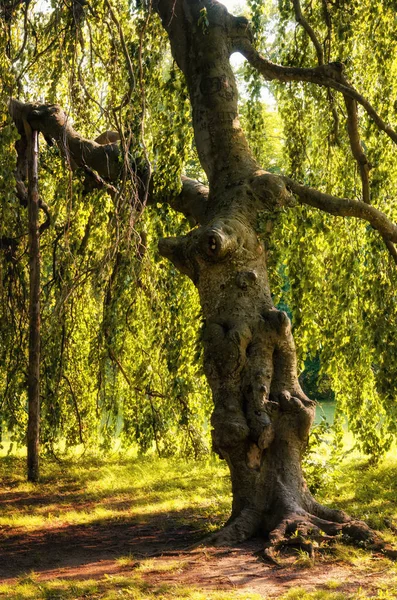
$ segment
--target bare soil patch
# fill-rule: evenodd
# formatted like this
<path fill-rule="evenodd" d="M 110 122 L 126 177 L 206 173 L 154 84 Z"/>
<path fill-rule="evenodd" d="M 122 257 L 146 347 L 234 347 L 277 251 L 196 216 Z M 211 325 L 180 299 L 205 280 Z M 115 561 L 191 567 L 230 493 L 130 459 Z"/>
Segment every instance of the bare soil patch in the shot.
<path fill-rule="evenodd" d="M 163 583 L 194 586 L 200 589 L 245 589 L 261 593 L 265 597 L 278 597 L 292 587 L 301 587 L 308 590 L 327 589 L 331 580 L 340 582 L 339 591 L 352 592 L 361 587 L 368 591 L 376 588 L 387 580 L 387 572 L 371 572 L 334 562 L 329 558 L 318 557 L 316 564 L 310 568 L 301 569 L 294 565 L 295 558 L 292 554 L 283 569 L 265 562 L 260 555 L 264 542 L 258 539 L 235 548 L 188 548 L 204 537 L 194 513 L 181 511 L 113 520 L 105 519 L 85 525 L 65 523 L 30 531 L 20 527 L 0 528 L 0 581 L 10 583 L 34 570 L 39 580 L 62 579 L 99 579 L 106 574 L 130 574 L 138 569 L 144 579 L 156 585 Z M 0 494 L 0 507 L 11 502 L 16 505 L 44 506 L 56 502 L 57 498 L 19 495 L 9 492 Z"/>

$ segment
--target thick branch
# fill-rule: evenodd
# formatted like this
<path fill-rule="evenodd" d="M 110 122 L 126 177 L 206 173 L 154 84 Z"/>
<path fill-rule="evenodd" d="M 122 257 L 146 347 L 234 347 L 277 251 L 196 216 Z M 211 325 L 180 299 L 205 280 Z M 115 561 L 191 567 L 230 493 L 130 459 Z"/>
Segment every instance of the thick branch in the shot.
<path fill-rule="evenodd" d="M 358 126 L 357 104 L 355 100 L 345 95 L 344 98 L 347 111 L 347 127 L 352 153 L 357 162 L 362 183 L 362 187 L 363 201 L 368 204 L 370 203 L 369 169 L 370 171 L 368 160 L 361 144 Z"/>
<path fill-rule="evenodd" d="M 257 69 L 264 77 L 268 81 L 292 82 L 292 81 L 313 83 L 322 86 L 335 89 L 346 96 L 355 100 L 362 106 L 373 120 L 380 130 L 384 131 L 396 144 L 397 142 L 397 132 L 392 129 L 377 113 L 369 101 L 364 98 L 354 87 L 347 83 L 341 83 L 336 76 L 336 72 L 344 67 L 341 63 L 332 63 L 312 68 L 291 67 L 287 67 L 276 64 L 266 59 L 255 50 L 251 42 L 248 37 L 239 37 L 237 48 L 253 67 Z"/>
<path fill-rule="evenodd" d="M 362 198 L 365 203 L 370 204 L 371 200 L 369 175 L 370 165 L 361 143 L 358 124 L 358 109 L 356 100 L 344 95 L 344 99 L 347 112 L 347 127 L 352 153 L 357 163 L 362 184 Z M 395 264 L 397 264 L 397 251 L 392 241 L 388 240 L 383 234 L 382 236 L 387 249 Z M 340 75 L 340 79 L 342 83 L 348 84 L 342 72 Z"/>
<path fill-rule="evenodd" d="M 358 126 L 358 118 L 357 103 L 355 100 L 344 95 L 344 98 L 347 111 L 347 126 L 352 153 L 357 162 L 360 174 L 362 185 L 362 191 L 363 201 L 369 205 L 371 200 L 370 191 L 370 187 L 369 176 L 370 166 L 366 155 L 361 144 Z M 397 251 L 393 243 L 383 235 L 382 236 L 389 254 L 397 266 Z"/>
<path fill-rule="evenodd" d="M 20 134 L 24 134 L 23 122 L 28 122 L 32 129 L 41 132 L 47 140 L 55 140 L 62 153 L 74 168 L 80 167 L 91 172 L 96 171 L 100 178 L 109 181 L 116 181 L 119 175 L 120 169 L 119 157 L 120 151 L 117 143 L 112 143 L 101 145 L 94 141 L 83 138 L 72 127 L 70 119 L 58 105 L 53 105 L 25 103 L 12 99 L 9 104 L 9 109 Z"/>
<path fill-rule="evenodd" d="M 171 207 L 175 210 L 185 215 L 193 225 L 197 223 L 203 224 L 205 220 L 209 190 L 206 186 L 197 181 L 184 176 L 182 176 L 182 189 L 178 197 L 170 203 Z"/>
<path fill-rule="evenodd" d="M 393 242 L 389 240 L 384 236 L 382 236 L 383 239 L 385 243 L 387 249 L 395 264 L 397 265 L 397 250 Z"/>
<path fill-rule="evenodd" d="M 17 167 L 16 178 L 16 194 L 20 203 L 20 205 L 26 208 L 28 205 L 28 193 L 24 182 L 17 177 L 21 175 L 21 171 Z M 51 215 L 50 210 L 47 204 L 39 197 L 38 204 L 40 209 L 44 212 L 46 216 L 46 220 L 40 225 L 39 229 L 40 235 L 50 226 L 51 222 Z M 26 157 L 22 154 L 18 154 L 18 161 L 20 167 L 26 161 Z"/>
<path fill-rule="evenodd" d="M 355 200 L 336 197 L 302 185 L 287 177 L 282 177 L 288 189 L 298 197 L 302 203 L 315 207 L 335 216 L 360 218 L 367 221 L 387 240 L 393 242 L 397 242 L 397 226 L 391 221 L 379 210 L 363 202 Z"/>

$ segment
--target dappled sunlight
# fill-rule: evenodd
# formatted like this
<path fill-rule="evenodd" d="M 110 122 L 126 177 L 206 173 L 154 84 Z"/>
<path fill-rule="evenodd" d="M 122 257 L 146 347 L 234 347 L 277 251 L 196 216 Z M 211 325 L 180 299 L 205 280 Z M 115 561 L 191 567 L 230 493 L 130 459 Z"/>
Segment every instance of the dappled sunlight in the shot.
<path fill-rule="evenodd" d="M 358 518 L 365 520 L 376 529 L 382 530 L 390 528 L 393 533 L 397 533 L 397 447 L 393 448 L 377 465 L 373 465 L 364 457 L 356 452 L 349 453 L 333 477 L 333 479 L 329 486 L 320 492 L 321 501 L 329 503 L 329 493 L 334 499 L 334 504 Z"/>
<path fill-rule="evenodd" d="M 221 600 L 259 600 L 267 597 L 257 591 L 265 584 L 270 591 L 278 581 L 280 600 L 362 600 L 354 584 L 348 594 L 332 584 L 342 565 L 357 572 L 356 578 L 378 576 L 379 571 L 387 580 L 387 588 L 380 580 L 372 598 L 388 600 L 389 590 L 396 590 L 397 567 L 387 559 L 340 544 L 321 551 L 315 561 L 296 554 L 282 576 L 253 555 L 264 544 L 260 540 L 248 549 L 209 551 L 205 549 L 190 550 L 191 546 L 200 542 L 206 534 L 219 528 L 229 515 L 231 502 L 229 479 L 224 465 L 218 459 L 203 461 L 160 460 L 154 457 L 110 458 L 87 457 L 75 463 L 70 462 L 67 469 L 55 462 L 43 461 L 43 482 L 37 485 L 26 484 L 19 474 L 25 465 L 9 458 L 0 460 L 0 471 L 7 471 L 6 485 L 0 495 L 0 525 L 6 534 L 0 547 L 0 571 L 4 583 L 0 587 L 0 598 L 7 600 L 79 600 L 86 597 L 101 600 L 115 600 L 132 597 L 136 600 L 172 599 Z M 321 491 L 328 503 L 351 511 L 360 501 L 369 519 L 375 519 L 387 502 L 390 515 L 395 514 L 395 456 L 392 452 L 382 464 L 370 468 L 362 461 L 355 465 L 356 456 L 348 455 L 330 483 Z M 317 592 L 286 590 L 299 584 L 300 578 L 313 578 Z M 327 567 L 325 574 L 331 582 L 319 584 L 319 572 L 324 573 L 323 562 Z"/>
<path fill-rule="evenodd" d="M 206 600 L 259 600 L 263 598 L 260 594 L 248 591 L 201 591 L 193 587 L 188 587 L 164 584 L 160 585 L 150 585 L 137 574 L 133 576 L 124 576 L 116 575 L 106 576 L 99 580 L 89 580 L 78 582 L 70 582 L 62 580 L 48 582 L 37 585 L 34 577 L 28 577 L 16 586 L 0 586 L 0 598 L 7 598 L 7 600 L 75 600 L 90 597 L 102 600 L 117 600 L 121 598 L 132 598 L 136 600 L 152 600 L 156 599 L 167 600 L 175 599 Z"/>
<path fill-rule="evenodd" d="M 175 460 L 143 459 L 133 459 L 120 464 L 115 458 L 100 465 L 89 460 L 70 466 L 66 476 L 61 474 L 62 466 L 55 463 L 47 463 L 40 496 L 36 487 L 21 481 L 8 490 L 0 492 L 0 526 L 22 528 L 29 532 L 41 528 L 56 528 L 73 524 L 85 524 L 123 519 L 132 520 L 137 516 L 191 510 L 200 517 L 218 520 L 226 517 L 230 507 L 230 489 L 227 473 L 223 465 L 216 461 L 195 463 Z"/>

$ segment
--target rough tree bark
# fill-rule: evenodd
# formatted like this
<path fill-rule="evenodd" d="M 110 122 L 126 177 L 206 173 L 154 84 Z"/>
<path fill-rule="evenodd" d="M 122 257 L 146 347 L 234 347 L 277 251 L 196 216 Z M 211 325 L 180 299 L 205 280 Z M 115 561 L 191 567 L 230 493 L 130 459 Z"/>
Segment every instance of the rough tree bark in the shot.
<path fill-rule="evenodd" d="M 306 397 L 299 384 L 294 343 L 288 316 L 274 307 L 268 282 L 264 247 L 257 234 L 258 213 L 268 212 L 269 216 L 281 206 L 294 205 L 293 193 L 304 203 L 336 215 L 366 219 L 391 244 L 397 241 L 397 227 L 382 213 L 364 202 L 333 197 L 264 171 L 255 161 L 239 123 L 237 107 L 237 89 L 228 57 L 238 49 L 269 78 L 311 81 L 334 88 L 362 103 L 366 101 L 352 88 L 336 81 L 327 65 L 314 69 L 287 69 L 265 61 L 252 49 L 247 19 L 230 16 L 225 7 L 214 0 L 160 0 L 154 5 L 169 36 L 174 58 L 185 75 L 191 99 L 195 137 L 200 161 L 208 176 L 209 189 L 184 177 L 181 194 L 171 205 L 198 225 L 186 236 L 160 240 L 159 251 L 194 282 L 199 292 L 205 323 L 203 339 L 205 371 L 213 393 L 214 407 L 212 418 L 214 448 L 230 467 L 233 495 L 232 514 L 226 526 L 211 538 L 211 543 L 230 544 L 242 541 L 258 533 L 268 536 L 268 550 L 284 544 L 301 544 L 310 551 L 310 540 L 326 539 L 341 534 L 396 556 L 364 523 L 355 521 L 343 512 L 320 506 L 310 494 L 303 477 L 301 462 L 315 410 L 315 402 Z M 59 106 L 24 105 L 12 100 L 10 108 L 16 122 L 21 115 L 48 137 L 54 138 L 64 154 L 85 169 L 96 171 L 104 183 L 114 181 L 118 174 L 118 149 L 116 144 L 99 145 L 78 135 L 71 127 Z M 372 117 L 392 138 L 394 133 L 370 107 Z"/>
<path fill-rule="evenodd" d="M 184 237 L 165 239 L 160 242 L 160 252 L 193 281 L 199 292 L 204 318 L 204 367 L 213 395 L 212 436 L 214 449 L 229 465 L 233 494 L 232 514 L 224 529 L 211 538 L 216 544 L 234 544 L 259 533 L 269 535 L 269 548 L 290 542 L 307 544 L 304 538 L 321 538 L 341 533 L 356 539 L 364 539 L 376 546 L 379 542 L 366 525 L 352 520 L 345 513 L 320 506 L 311 495 L 303 478 L 301 462 L 314 416 L 315 402 L 306 397 L 298 381 L 296 354 L 288 316 L 274 307 L 268 281 L 264 248 L 257 235 L 257 219 L 260 212 L 266 211 L 270 214 L 288 201 L 289 195 L 283 181 L 262 170 L 253 157 L 239 123 L 237 107 L 237 90 L 229 59 L 231 54 L 250 38 L 247 19 L 230 16 L 223 5 L 213 1 L 161 0 L 156 7 L 168 33 L 174 58 L 185 75 L 192 105 L 195 139 L 200 161 L 209 179 L 209 191 L 205 209 L 196 214 L 199 227 Z"/>

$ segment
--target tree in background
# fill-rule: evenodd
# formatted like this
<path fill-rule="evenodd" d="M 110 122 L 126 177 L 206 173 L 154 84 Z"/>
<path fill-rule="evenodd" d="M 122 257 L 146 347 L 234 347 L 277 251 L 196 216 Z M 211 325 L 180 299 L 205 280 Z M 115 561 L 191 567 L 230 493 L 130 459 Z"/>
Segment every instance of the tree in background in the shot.
<path fill-rule="evenodd" d="M 259 532 L 269 533 L 269 552 L 280 544 L 341 534 L 395 554 L 364 524 L 339 511 L 319 505 L 307 489 L 300 464 L 313 418 L 315 403 L 304 394 L 298 380 L 298 363 L 288 315 L 275 307 L 267 267 L 279 293 L 287 276 L 301 354 L 323 347 L 326 370 L 352 419 L 352 425 L 376 456 L 389 444 L 396 393 L 389 378 L 395 367 L 393 359 L 385 366 L 387 345 L 378 339 L 380 304 L 376 305 L 375 277 L 385 284 L 381 294 L 388 308 L 383 321 L 396 314 L 392 292 L 397 234 L 389 202 L 396 183 L 392 176 L 383 182 L 382 171 L 387 164 L 392 175 L 392 144 L 397 141 L 397 133 L 384 119 L 393 119 L 393 37 L 389 28 L 392 7 L 380 6 L 382 18 L 376 23 L 382 32 L 377 42 L 370 35 L 372 6 L 314 3 L 305 12 L 298 1 L 281 3 L 278 14 L 269 12 L 268 23 L 279 32 L 279 49 L 272 52 L 286 63 L 281 65 L 263 57 L 255 46 L 253 32 L 260 47 L 264 33 L 260 4 L 252 2 L 253 30 L 245 17 L 235 17 L 215 1 L 165 0 L 140 6 L 131 20 L 127 7 L 120 7 L 73 4 L 71 16 L 56 9 L 42 27 L 46 35 L 65 18 L 65 53 L 70 52 L 74 74 L 87 71 L 92 84 L 105 56 L 108 69 L 119 52 L 127 70 L 112 72 L 114 81 L 103 88 L 109 122 L 115 122 L 122 142 L 100 144 L 77 133 L 85 119 L 93 120 L 87 104 L 72 127 L 69 115 L 57 105 L 11 102 L 11 113 L 15 123 L 25 122 L 55 143 L 73 171 L 82 173 L 84 190 L 105 189 L 109 221 L 106 236 L 127 242 L 148 203 L 161 219 L 164 200 L 196 225 L 191 231 L 159 240 L 159 251 L 198 288 L 203 320 L 204 368 L 215 406 L 211 417 L 213 449 L 230 465 L 233 495 L 232 514 L 224 529 L 212 538 L 218 544 L 239 542 Z M 264 170 L 252 152 L 238 120 L 237 89 L 229 59 L 232 52 L 240 52 L 251 66 L 247 76 L 258 105 L 258 76 L 286 84 L 287 92 L 276 88 L 284 118 L 289 177 Z M 103 269 L 112 265 L 106 285 L 105 310 L 109 299 L 123 297 L 113 285 L 121 267 L 131 262 L 131 246 L 123 253 L 111 243 L 112 255 L 101 255 Z M 191 156 L 190 136 L 185 139 L 191 117 L 197 153 L 209 186 L 184 176 L 178 184 L 183 161 Z M 109 357 L 129 382 L 113 340 L 119 322 L 113 308 L 104 318 L 101 333 Z M 389 68 L 359 65 L 359 59 L 368 52 L 369 39 L 381 46 L 388 40 Z M 83 80 L 69 79 L 71 98 L 84 92 L 93 104 L 100 102 Z M 173 58 L 184 76 L 188 95 L 174 63 L 164 68 L 165 39 L 157 14 L 169 39 Z M 250 127 L 254 150 L 259 145 L 253 122 L 261 117 L 253 102 Z M 367 89 L 369 99 L 357 91 L 348 79 L 347 70 Z M 171 86 L 178 110 L 157 92 Z M 112 34 L 107 38 L 91 25 L 102 19 Z M 92 218 L 107 213 L 94 205 Z M 46 74 L 36 72 L 47 90 Z M 302 83 L 314 84 L 309 96 Z M 338 220 L 334 217 L 353 217 L 353 223 Z M 351 30 L 343 26 L 348 12 Z M 380 85 L 382 105 L 377 109 Z M 33 48 L 33 61 L 41 57 Z"/>

